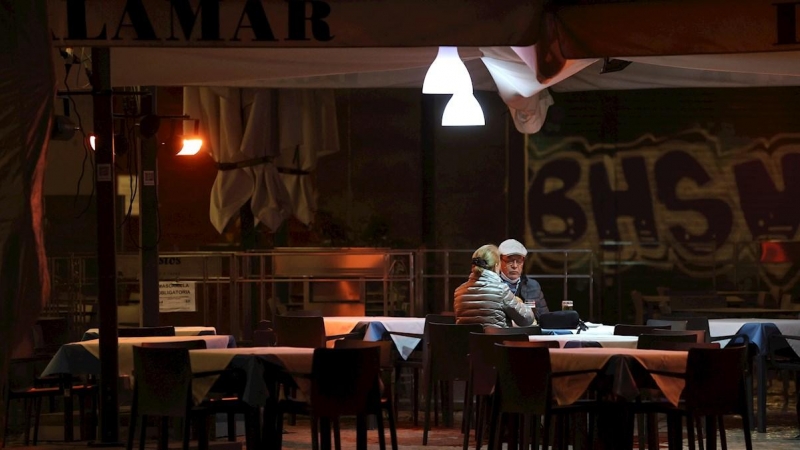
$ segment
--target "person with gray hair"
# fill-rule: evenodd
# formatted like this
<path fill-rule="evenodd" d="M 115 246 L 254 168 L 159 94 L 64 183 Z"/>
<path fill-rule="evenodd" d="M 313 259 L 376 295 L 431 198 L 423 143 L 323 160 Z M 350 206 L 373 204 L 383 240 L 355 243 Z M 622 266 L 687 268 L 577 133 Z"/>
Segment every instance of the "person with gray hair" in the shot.
<path fill-rule="evenodd" d="M 497 246 L 488 244 L 479 248 L 473 253 L 471 271 L 469 279 L 455 290 L 454 301 L 454 308 L 457 324 L 480 324 L 486 327 L 509 327 L 512 323 L 518 326 L 528 326 L 533 324 L 534 318 L 531 309 L 522 303 L 520 299 L 515 297 L 500 277 L 500 254 Z"/>

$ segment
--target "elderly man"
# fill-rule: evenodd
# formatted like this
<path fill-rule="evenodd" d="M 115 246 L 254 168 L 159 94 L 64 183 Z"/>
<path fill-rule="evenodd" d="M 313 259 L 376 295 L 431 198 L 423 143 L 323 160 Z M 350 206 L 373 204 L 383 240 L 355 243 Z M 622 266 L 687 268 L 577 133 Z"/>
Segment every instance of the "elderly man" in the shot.
<path fill-rule="evenodd" d="M 520 242 L 514 239 L 509 239 L 502 242 L 499 247 L 499 251 L 501 256 L 501 268 L 500 276 L 515 296 L 520 298 L 525 302 L 535 302 L 537 319 L 540 314 L 549 312 L 549 310 L 540 285 L 536 280 L 526 275 L 522 275 L 527 249 Z"/>

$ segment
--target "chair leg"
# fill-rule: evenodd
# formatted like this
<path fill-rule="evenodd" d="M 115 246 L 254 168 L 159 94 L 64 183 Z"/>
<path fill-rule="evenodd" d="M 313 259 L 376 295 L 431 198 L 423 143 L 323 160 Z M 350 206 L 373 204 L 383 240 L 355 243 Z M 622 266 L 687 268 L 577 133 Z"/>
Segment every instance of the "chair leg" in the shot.
<path fill-rule="evenodd" d="M 412 402 L 413 424 L 415 427 L 418 426 L 419 404 L 419 370 L 416 368 L 414 368 L 412 378 Z"/>
<path fill-rule="evenodd" d="M 697 416 L 694 419 L 694 423 L 696 427 L 697 431 L 697 440 L 696 440 L 699 450 L 704 450 L 705 445 L 704 440 L 704 433 L 702 424 L 701 417 Z"/>
<path fill-rule="evenodd" d="M 427 446 L 428 437 L 428 433 L 430 425 L 430 416 L 431 402 L 433 394 L 434 388 L 434 383 L 432 379 L 428 376 L 427 385 L 426 404 L 424 416 L 424 422 L 423 439 L 422 444 Z"/>
<path fill-rule="evenodd" d="M 182 425 L 183 430 L 182 437 L 182 446 L 183 450 L 189 450 L 190 446 L 191 432 L 191 417 L 184 417 Z"/>
<path fill-rule="evenodd" d="M 549 445 L 549 441 L 551 424 L 552 419 L 551 418 L 551 414 L 545 412 L 544 417 L 544 423 L 542 433 L 542 449 L 547 449 Z"/>
<path fill-rule="evenodd" d="M 706 428 L 706 448 L 709 450 L 716 450 L 716 424 L 714 416 L 705 416 Z"/>
<path fill-rule="evenodd" d="M 139 450 L 144 450 L 146 437 L 147 417 L 146 415 L 141 415 L 140 418 L 141 422 L 140 433 L 139 446 Z"/>
<path fill-rule="evenodd" d="M 168 450 L 169 444 L 169 419 L 167 416 L 163 416 L 160 421 L 158 432 L 158 439 L 157 450 Z"/>
<path fill-rule="evenodd" d="M 694 424 L 691 415 L 686 418 L 687 431 L 687 435 L 689 450 L 695 450 L 695 441 Z"/>
<path fill-rule="evenodd" d="M 475 430 L 476 450 L 480 450 L 482 445 L 483 433 L 485 418 L 485 411 L 487 400 L 481 396 L 476 396 L 475 401 L 474 408 L 476 412 L 475 426 Z"/>
<path fill-rule="evenodd" d="M 392 450 L 398 450 L 398 444 L 396 428 L 395 414 L 395 410 L 394 405 L 387 405 L 387 419 L 389 424 L 390 438 L 391 446 Z"/>
<path fill-rule="evenodd" d="M 231 412 L 227 414 L 227 435 L 228 435 L 227 439 L 230 443 L 236 441 L 237 435 L 236 428 L 236 424 L 235 413 Z"/>
<path fill-rule="evenodd" d="M 129 422 L 128 437 L 127 441 L 126 450 L 133 450 L 133 445 L 138 412 L 138 407 L 135 392 L 132 402 Z"/>
<path fill-rule="evenodd" d="M 34 421 L 33 440 L 33 444 L 35 447 L 38 443 L 38 436 L 41 413 L 42 399 L 43 398 L 39 397 L 34 400 Z"/>
<path fill-rule="evenodd" d="M 30 442 L 30 424 L 31 408 L 32 408 L 30 400 L 26 398 L 24 401 L 25 419 L 24 421 L 25 431 L 24 446 L 28 446 Z"/>
<path fill-rule="evenodd" d="M 727 441 L 726 434 L 724 426 L 723 416 L 721 415 L 719 416 L 718 417 L 718 424 L 720 443 L 721 450 L 727 450 Z"/>
<path fill-rule="evenodd" d="M 378 434 L 379 446 L 380 450 L 386 450 L 385 433 L 383 419 L 383 415 L 382 410 L 378 409 L 377 415 L 375 414 L 376 418 L 376 422 Z"/>
<path fill-rule="evenodd" d="M 2 442 L 0 442 L 0 448 L 4 448 L 6 444 L 6 440 L 8 432 L 9 413 L 10 407 L 9 409 L 10 400 L 7 395 L 5 399 L 5 412 L 3 426 L 3 435 Z"/>
<path fill-rule="evenodd" d="M 334 450 L 341 450 L 341 443 L 340 422 L 340 418 L 336 418 L 332 420 L 332 424 L 334 440 Z"/>
<path fill-rule="evenodd" d="M 463 441 L 462 450 L 468 450 L 471 424 L 473 400 L 469 382 L 467 382 L 466 391 L 464 399 L 464 406 L 462 418 L 462 425 Z M 476 428 L 478 426 L 476 421 Z"/>

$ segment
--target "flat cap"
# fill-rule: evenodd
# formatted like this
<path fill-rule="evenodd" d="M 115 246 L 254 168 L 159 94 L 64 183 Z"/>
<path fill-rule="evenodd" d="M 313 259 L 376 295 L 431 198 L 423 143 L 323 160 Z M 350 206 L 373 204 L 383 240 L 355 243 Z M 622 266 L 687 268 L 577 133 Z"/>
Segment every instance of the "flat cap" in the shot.
<path fill-rule="evenodd" d="M 508 239 L 499 244 L 499 250 L 500 254 L 504 256 L 516 255 L 527 256 L 527 250 L 523 244 L 518 241 L 514 239 Z"/>

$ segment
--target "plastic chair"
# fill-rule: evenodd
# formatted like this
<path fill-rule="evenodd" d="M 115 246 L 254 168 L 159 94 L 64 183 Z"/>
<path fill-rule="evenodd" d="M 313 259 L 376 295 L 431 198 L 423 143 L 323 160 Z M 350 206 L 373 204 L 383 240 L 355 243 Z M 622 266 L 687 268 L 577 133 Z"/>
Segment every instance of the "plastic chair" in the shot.
<path fill-rule="evenodd" d="M 361 337 L 361 333 L 348 333 L 340 335 L 326 336 L 324 322 L 322 315 L 283 315 L 275 317 L 275 332 L 277 345 L 288 347 L 321 348 L 326 347 L 327 341 L 332 340 L 351 337 Z"/>
<path fill-rule="evenodd" d="M 418 334 L 399 332 L 388 332 L 387 335 L 396 335 L 419 338 L 420 342 L 408 358 L 403 360 L 399 355 L 394 359 L 395 371 L 394 384 L 395 388 L 394 393 L 394 405 L 399 405 L 399 390 L 401 374 L 403 369 L 412 369 L 412 390 L 411 397 L 412 419 L 414 427 L 418 425 L 419 401 L 419 373 L 423 370 L 427 345 L 426 346 L 428 323 L 439 323 L 456 324 L 456 319 L 454 313 L 444 313 L 442 314 L 427 314 L 425 317 L 425 322 L 423 334 Z"/>
<path fill-rule="evenodd" d="M 175 326 L 160 326 L 158 327 L 122 327 L 118 328 L 118 337 L 143 337 L 166 336 L 175 336 Z"/>
<path fill-rule="evenodd" d="M 685 330 L 681 331 L 671 330 L 655 329 L 650 334 L 666 336 L 664 335 L 683 336 L 689 335 L 694 337 L 696 342 L 706 342 L 706 332 L 702 330 Z"/>
<path fill-rule="evenodd" d="M 287 413 L 311 415 L 312 449 L 319 449 L 321 440 L 322 448 L 330 448 L 330 424 L 342 416 L 354 414 L 357 418 L 357 449 L 366 450 L 366 416 L 373 414 L 377 414 L 381 423 L 380 386 L 380 348 L 373 346 L 361 348 L 319 348 L 314 351 L 311 377 L 311 390 L 309 402 L 290 398 L 280 400 L 277 405 L 278 420 L 276 430 L 283 430 L 283 416 Z M 277 432 L 276 449 L 282 449 L 282 433 Z M 336 449 L 341 448 L 337 433 L 335 433 Z"/>
<path fill-rule="evenodd" d="M 551 379 L 555 375 L 551 372 L 549 349 L 542 347 L 509 346 L 496 344 L 496 362 L 497 376 L 494 395 L 490 430 L 491 448 L 500 450 L 501 419 L 503 414 L 509 414 L 520 417 L 521 433 L 520 448 L 528 449 L 531 444 L 538 449 L 538 426 L 531 426 L 539 423 L 539 417 L 543 417 L 542 449 L 547 449 L 552 414 L 590 413 L 589 433 L 590 443 L 593 428 L 592 413 L 596 403 L 592 401 L 582 401 L 570 405 L 558 406 L 553 404 Z"/>
<path fill-rule="evenodd" d="M 660 345 L 663 343 L 673 343 L 677 342 L 686 343 L 697 343 L 697 336 L 694 334 L 657 334 L 642 334 L 638 336 L 637 347 L 639 349 L 665 349 Z"/>
<path fill-rule="evenodd" d="M 430 424 L 431 403 L 434 393 L 434 384 L 440 384 L 447 387 L 447 392 L 452 392 L 452 382 L 458 380 L 467 381 L 466 391 L 469 391 L 469 339 L 470 333 L 483 333 L 483 326 L 476 324 L 452 324 L 430 323 L 427 326 L 427 353 L 423 373 L 425 374 L 427 387 L 425 415 L 423 435 L 423 445 L 427 445 L 427 440 Z M 451 425 L 452 419 L 450 415 L 452 407 L 445 408 L 445 402 L 443 402 L 442 410 L 445 426 Z M 452 401 L 448 401 L 447 405 L 452 405 Z"/>
<path fill-rule="evenodd" d="M 43 355 L 25 358 L 14 358 L 10 360 L 8 375 L 9 384 L 5 392 L 5 415 L 3 439 L 0 448 L 5 447 L 9 423 L 11 402 L 15 400 L 23 400 L 25 436 L 23 445 L 28 446 L 30 441 L 30 423 L 32 413 L 34 418 L 33 433 L 33 446 L 37 445 L 41 411 L 42 400 L 47 399 L 52 402 L 59 397 L 65 398 L 65 417 L 71 419 L 73 410 L 71 404 L 72 396 L 77 396 L 81 421 L 81 440 L 91 434 L 96 414 L 98 385 L 90 384 L 66 375 L 42 378 L 38 376 L 50 361 L 50 356 Z M 71 422 L 65 421 L 65 440 L 71 440 L 72 427 Z M 91 398 L 91 416 L 87 415 L 84 408 L 85 398 Z M 70 390 L 70 397 L 65 396 L 65 390 L 68 386 Z"/>
<path fill-rule="evenodd" d="M 484 327 L 484 334 L 499 335 L 542 335 L 541 327 L 533 325 L 535 326 L 515 327 L 507 327 L 503 328 L 499 327 Z"/>
<path fill-rule="evenodd" d="M 463 417 L 465 421 L 465 429 L 463 445 L 464 450 L 469 447 L 469 438 L 471 426 L 470 422 L 474 414 L 473 405 L 474 399 L 476 412 L 475 425 L 476 450 L 480 450 L 482 444 L 484 427 L 488 421 L 486 417 L 487 407 L 490 403 L 490 398 L 494 390 L 496 378 L 495 344 L 507 342 L 528 342 L 526 334 L 500 334 L 474 333 L 469 334 L 469 379 L 467 395 L 465 396 Z M 495 328 L 504 330 L 507 328 Z M 486 327 L 484 332 L 490 328 Z"/>
<path fill-rule="evenodd" d="M 148 343 L 144 346 L 133 346 L 134 368 L 134 390 L 127 446 L 128 450 L 132 449 L 137 422 L 141 419 L 139 449 L 143 450 L 146 434 L 147 416 L 162 416 L 161 426 L 165 431 L 169 417 L 184 418 L 183 449 L 188 450 L 190 435 L 190 419 L 201 418 L 220 412 L 232 413 L 239 412 L 245 414 L 247 445 L 256 445 L 257 411 L 237 398 L 221 400 L 205 400 L 197 406 L 193 405 L 192 390 L 192 380 L 197 377 L 225 375 L 236 371 L 224 370 L 192 374 L 189 355 L 189 347 L 201 347 L 194 341 L 165 343 Z M 198 449 L 208 450 L 208 434 L 205 428 L 205 420 L 198 420 Z M 167 434 L 164 430 L 161 434 L 162 443 L 160 448 L 167 448 Z M 229 441 L 234 436 L 229 435 Z"/>
<path fill-rule="evenodd" d="M 271 347 L 277 345 L 277 335 L 273 329 L 258 329 L 253 331 L 253 345 L 257 347 Z"/>
<path fill-rule="evenodd" d="M 394 367 L 394 363 L 392 359 L 392 350 L 393 342 L 389 341 L 379 341 L 373 342 L 360 340 L 344 339 L 335 341 L 334 348 L 338 349 L 343 348 L 354 348 L 377 347 L 380 349 L 380 367 L 381 379 L 383 386 L 383 392 L 380 400 L 382 409 L 386 412 L 388 420 L 392 450 L 398 450 L 396 427 L 396 413 L 393 401 L 392 374 Z M 379 444 L 381 449 L 385 449 L 385 439 L 383 430 L 379 428 Z M 378 424 L 382 425 L 382 420 L 379 420 Z"/>
<path fill-rule="evenodd" d="M 800 341 L 800 336 L 786 335 L 772 335 L 768 337 L 767 360 L 767 364 L 771 367 L 778 370 L 786 370 L 794 373 L 795 381 L 796 397 L 798 401 L 796 405 L 796 412 L 798 423 L 800 429 L 800 359 L 790 345 L 790 341 Z M 795 439 L 800 438 L 799 434 Z"/>
<path fill-rule="evenodd" d="M 655 319 L 647 319 L 645 326 L 668 326 L 669 330 L 676 331 L 683 331 L 687 329 L 688 320 L 677 320 Z"/>
<path fill-rule="evenodd" d="M 621 324 L 617 324 L 614 328 L 614 335 L 631 336 L 638 336 L 645 333 L 652 333 L 653 330 L 660 329 L 669 329 L 669 325 L 655 326 L 639 325 Z"/>
<path fill-rule="evenodd" d="M 668 403 L 661 403 L 661 410 L 667 414 L 670 427 L 670 444 L 671 448 L 681 442 L 681 418 L 685 416 L 690 450 L 695 450 L 694 418 L 705 415 L 709 430 L 706 447 L 709 450 L 716 447 L 715 436 L 713 432 L 714 419 L 717 419 L 722 447 L 726 448 L 725 430 L 722 417 L 726 415 L 741 415 L 746 449 L 752 450 L 752 444 L 744 375 L 747 358 L 747 347 L 740 346 L 721 349 L 693 348 L 688 351 L 687 369 L 685 375 L 686 385 L 683 392 L 683 398 L 678 408 Z"/>

